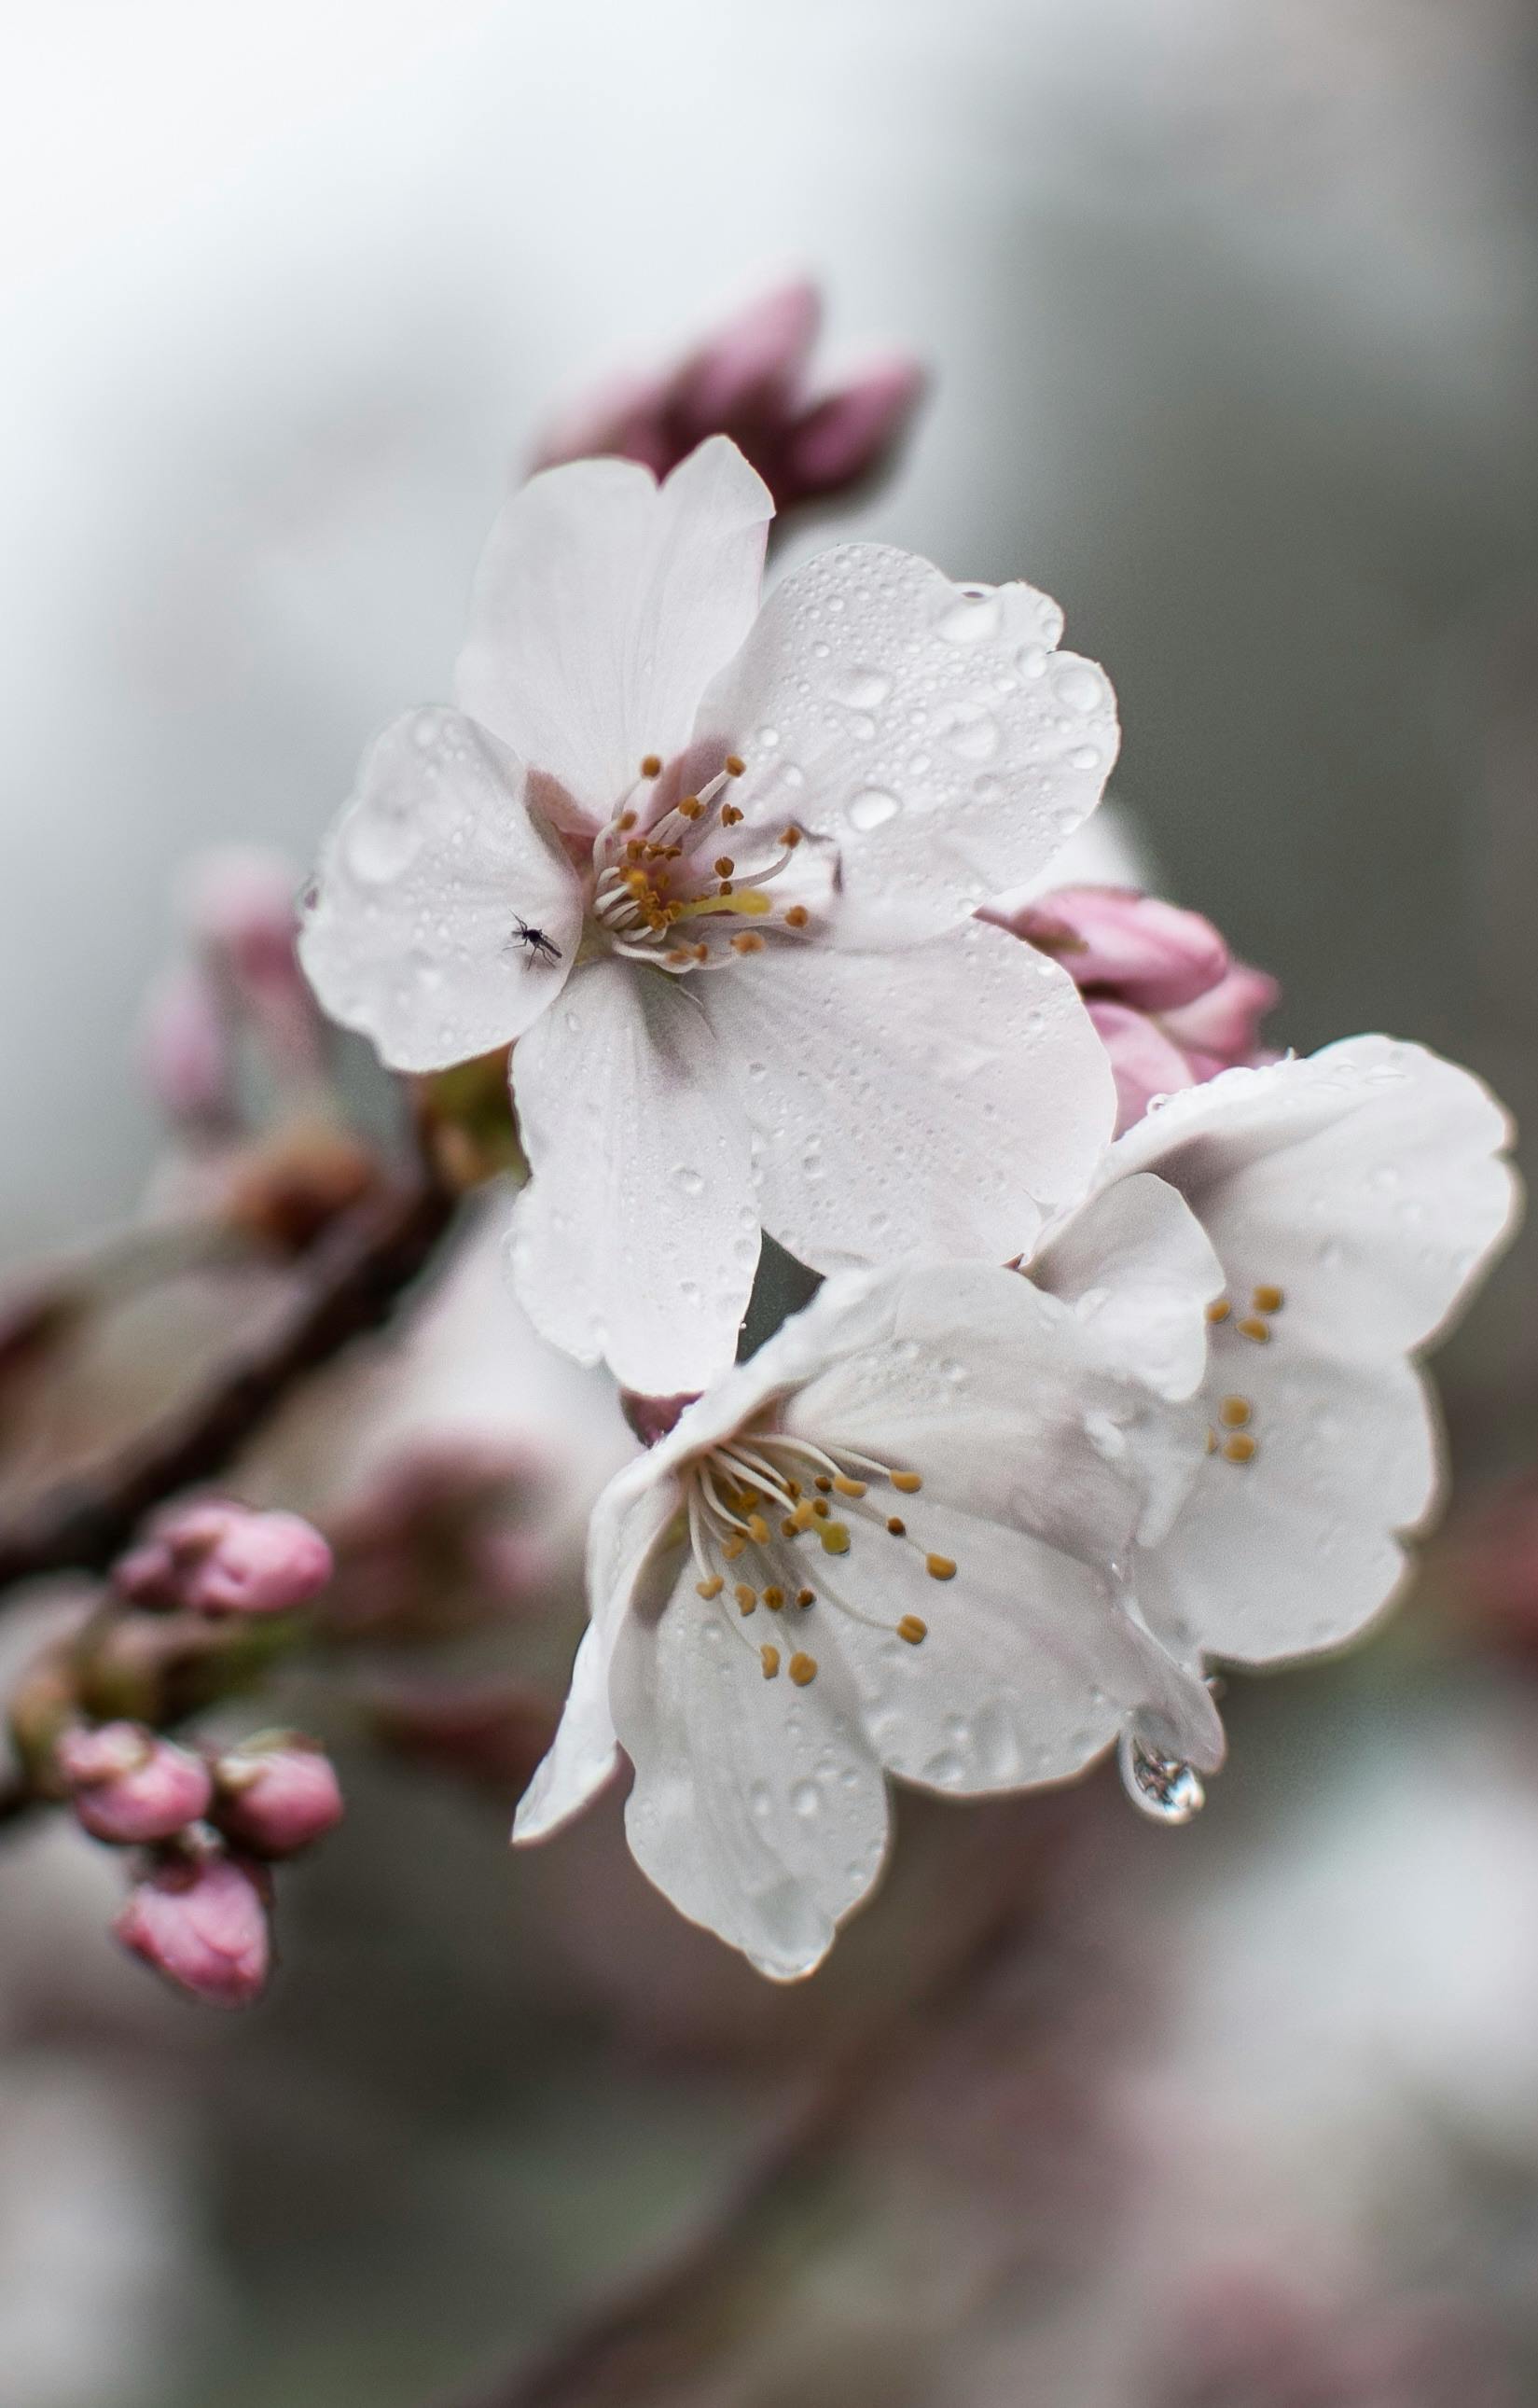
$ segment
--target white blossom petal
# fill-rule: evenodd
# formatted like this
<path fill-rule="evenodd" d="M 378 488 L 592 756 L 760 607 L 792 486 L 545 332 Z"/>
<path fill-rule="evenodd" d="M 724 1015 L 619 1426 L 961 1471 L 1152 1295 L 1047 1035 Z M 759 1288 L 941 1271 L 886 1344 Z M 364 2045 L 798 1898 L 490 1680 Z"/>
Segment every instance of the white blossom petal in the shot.
<path fill-rule="evenodd" d="M 840 841 L 846 909 L 853 929 L 868 918 L 910 936 L 955 924 L 979 903 L 1033 879 L 1096 805 L 1117 753 L 1118 729 L 1111 686 L 1096 664 L 1055 651 L 1063 623 L 1056 604 L 1025 584 L 959 588 L 924 559 L 887 546 L 836 546 L 788 576 L 769 596 L 739 655 L 715 681 L 701 706 L 695 731 L 704 753 L 731 747 L 748 763 L 733 796 L 754 828 L 794 819 Z"/>
<path fill-rule="evenodd" d="M 733 1087 L 752 1125 L 763 1222 L 773 1237 L 812 1268 L 825 1270 L 919 1251 L 1005 1259 L 1031 1248 L 1044 1211 L 1080 1191 L 1114 1124 L 1114 1090 L 1105 1055 L 1071 979 L 1057 966 L 991 925 L 972 920 L 922 945 L 890 954 L 765 949 L 700 981 L 701 1003 L 733 1068 Z"/>
<path fill-rule="evenodd" d="M 1223 1268 L 1199 1220 L 1176 1192 L 1157 1177 L 1134 1173 L 1113 1182 L 1070 1217 L 1059 1237 L 1049 1237 L 1028 1268 L 1032 1283 L 1073 1303 L 1076 1313 L 1111 1354 L 1164 1396 L 1175 1400 L 1190 1397 L 1201 1383 L 1207 1363 L 1207 1327 L 1203 1309 L 1224 1287 Z"/>
<path fill-rule="evenodd" d="M 514 1053 L 513 1082 L 522 1140 L 534 1175 L 514 1208 L 510 1258 L 517 1293 L 541 1333 L 584 1362 L 606 1359 L 622 1384 L 656 1396 L 698 1389 L 731 1357 L 756 1267 L 760 1225 L 752 1195 L 748 1126 L 733 1093 L 733 1080 L 692 996 L 677 982 L 614 958 L 581 966 L 556 1009 L 532 1029 Z"/>
<path fill-rule="evenodd" d="M 606 820 L 634 784 L 648 752 L 667 759 L 684 748 L 705 685 L 738 648 L 754 618 L 772 498 L 762 480 L 726 437 L 712 437 L 659 485 L 646 468 L 616 458 L 578 462 L 537 474 L 505 504 L 477 576 L 470 633 L 456 671 L 456 698 L 597 823 Z"/>
<path fill-rule="evenodd" d="M 697 1597 L 690 1564 L 656 1621 L 627 1617 L 616 1643 L 610 1680 L 615 1726 L 636 1773 L 625 1817 L 630 1845 L 641 1869 L 686 1916 L 716 1932 L 773 1979 L 792 1979 L 811 1971 L 831 1946 L 839 1922 L 873 1885 L 885 1857 L 888 1820 L 884 1778 L 862 1726 L 858 1695 L 848 1670 L 832 1655 L 806 1688 L 762 1673 L 760 1643 L 790 1645 L 777 1620 L 762 1633 L 727 1617 L 735 1611 Z"/>
<path fill-rule="evenodd" d="M 523 765 L 495 738 L 456 711 L 431 707 L 406 715 L 387 728 L 366 755 L 357 789 L 327 838 L 315 888 L 306 901 L 299 948 L 306 973 L 333 1018 L 371 1037 L 384 1060 L 398 1069 L 420 1071 L 445 1067 L 506 1044 L 533 1025 L 567 979 L 580 928 L 583 903 L 574 871 L 525 805 Z M 519 939 L 519 921 L 548 937 L 558 959 Z"/>

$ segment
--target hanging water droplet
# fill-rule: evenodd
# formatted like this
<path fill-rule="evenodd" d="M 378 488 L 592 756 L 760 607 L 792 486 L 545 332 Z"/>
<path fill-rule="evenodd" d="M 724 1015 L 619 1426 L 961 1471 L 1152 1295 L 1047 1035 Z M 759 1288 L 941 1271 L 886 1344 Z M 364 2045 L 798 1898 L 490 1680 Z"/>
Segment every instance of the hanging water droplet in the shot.
<path fill-rule="evenodd" d="M 962 589 L 956 599 L 945 608 L 937 623 L 939 632 L 944 638 L 955 644 L 971 644 L 997 634 L 1000 621 L 1000 607 L 997 595 L 984 589 Z"/>
<path fill-rule="evenodd" d="M 1189 1823 L 1204 1804 L 1205 1791 L 1199 1775 L 1191 1765 L 1157 1750 L 1130 1728 L 1123 1731 L 1118 1745 L 1118 1763 L 1125 1790 L 1135 1806 L 1149 1818 L 1175 1828 Z"/>
<path fill-rule="evenodd" d="M 861 833 L 870 833 L 894 817 L 900 809 L 898 797 L 887 790 L 876 787 L 862 789 L 852 797 L 847 808 L 847 816 L 851 824 Z"/>

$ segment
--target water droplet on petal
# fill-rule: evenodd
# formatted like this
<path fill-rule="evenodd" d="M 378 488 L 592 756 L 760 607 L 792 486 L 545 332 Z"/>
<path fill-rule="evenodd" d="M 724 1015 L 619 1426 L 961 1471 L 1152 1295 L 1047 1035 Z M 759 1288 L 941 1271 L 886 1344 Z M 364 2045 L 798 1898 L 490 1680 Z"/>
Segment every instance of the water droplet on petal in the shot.
<path fill-rule="evenodd" d="M 1153 1820 L 1176 1828 L 1190 1822 L 1204 1804 L 1204 1786 L 1192 1765 L 1164 1754 L 1128 1729 L 1123 1731 L 1118 1745 L 1118 1763 L 1126 1793 L 1142 1813 Z"/>
<path fill-rule="evenodd" d="M 705 1185 L 704 1176 L 696 1169 L 689 1167 L 678 1167 L 674 1173 L 674 1183 L 687 1196 L 697 1197 L 703 1193 Z"/>
<path fill-rule="evenodd" d="M 847 807 L 847 816 L 851 825 L 861 833 L 870 833 L 894 817 L 901 808 L 898 797 L 886 789 L 870 787 L 862 790 L 853 796 Z"/>

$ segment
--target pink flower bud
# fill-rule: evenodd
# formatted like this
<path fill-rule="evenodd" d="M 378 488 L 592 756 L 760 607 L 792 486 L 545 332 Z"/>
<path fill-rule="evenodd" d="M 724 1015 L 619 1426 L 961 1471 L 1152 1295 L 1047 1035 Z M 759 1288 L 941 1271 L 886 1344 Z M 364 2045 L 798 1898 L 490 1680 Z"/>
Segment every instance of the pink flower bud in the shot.
<path fill-rule="evenodd" d="M 214 1767 L 218 1799 L 213 1815 L 221 1829 L 239 1846 L 263 1858 L 290 1856 L 318 1842 L 343 1818 L 344 1802 L 335 1770 L 319 1744 L 294 1735 L 249 1742 L 224 1755 Z"/>
<path fill-rule="evenodd" d="M 209 1775 L 201 1758 L 142 1727 L 123 1720 L 90 1730 L 67 1731 L 56 1745 L 55 1762 L 73 1791 L 76 1816 L 92 1836 L 113 1844 L 142 1844 L 168 1839 L 206 1814 L 213 1792 Z"/>
<path fill-rule="evenodd" d="M 177 1509 L 158 1525 L 146 1541 L 121 1559 L 112 1575 L 119 1592 L 139 1605 L 211 1614 L 266 1614 L 290 1611 L 312 1598 L 332 1576 L 332 1555 L 324 1538 L 300 1516 L 281 1512 L 258 1512 L 235 1502 L 208 1501 Z"/>
<path fill-rule="evenodd" d="M 1026 904 L 1004 922 L 1017 934 L 1061 961 L 1085 994 L 1098 993 L 1144 1011 L 1163 1012 L 1192 1002 L 1222 981 L 1231 967 L 1228 947 L 1215 927 L 1200 915 L 1132 890 L 1108 886 L 1062 889 Z"/>
<path fill-rule="evenodd" d="M 209 973 L 223 986 L 235 1009 L 250 1022 L 280 1069 L 310 1073 L 320 1068 L 323 1050 L 323 1020 L 297 959 L 296 878 L 292 865 L 280 855 L 255 848 L 235 847 L 209 853 L 192 865 L 182 881 L 182 913 Z"/>
<path fill-rule="evenodd" d="M 782 424 L 807 366 L 821 322 L 821 301 L 816 286 L 808 281 L 798 281 L 761 296 L 705 341 L 674 374 L 669 387 L 672 403 L 693 442 L 713 431 Z"/>
<path fill-rule="evenodd" d="M 1279 1003 L 1280 984 L 1266 973 L 1245 963 L 1233 963 L 1217 983 L 1188 1004 L 1163 1015 L 1163 1025 L 1189 1054 L 1208 1057 L 1216 1069 L 1274 1058 L 1260 1043 L 1260 1021 Z M 1215 1074 L 1211 1071 L 1201 1071 L 1199 1077 Z"/>
<path fill-rule="evenodd" d="M 1144 1116 L 1152 1099 L 1198 1083 L 1182 1050 L 1165 1035 L 1155 1019 L 1121 1004 L 1091 999 L 1088 1000 L 1088 1012 L 1109 1054 L 1118 1100 L 1116 1134 L 1119 1135 Z"/>
<path fill-rule="evenodd" d="M 202 968 L 185 966 L 167 971 L 150 992 L 138 1034 L 141 1071 L 150 1093 L 172 1125 L 196 1131 L 224 1132 L 237 1118 L 234 1067 L 217 998 Z"/>
<path fill-rule="evenodd" d="M 262 1995 L 270 1971 L 271 1950 L 265 1880 L 258 1869 L 221 1855 L 168 1858 L 136 1885 L 112 1928 L 119 1942 L 176 1986 L 207 2004 L 232 2009 L 252 2003 Z"/>
<path fill-rule="evenodd" d="M 897 358 L 869 366 L 849 383 L 811 406 L 790 429 L 773 486 L 780 509 L 799 501 L 830 498 L 865 483 L 891 465 L 921 401 L 926 384 L 925 373 L 916 361 Z"/>

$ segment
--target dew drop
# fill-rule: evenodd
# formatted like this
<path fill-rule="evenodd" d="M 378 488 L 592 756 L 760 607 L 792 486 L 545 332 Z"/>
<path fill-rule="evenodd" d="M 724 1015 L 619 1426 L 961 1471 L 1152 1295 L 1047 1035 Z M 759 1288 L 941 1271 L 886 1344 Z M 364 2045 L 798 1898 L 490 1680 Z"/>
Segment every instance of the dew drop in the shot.
<path fill-rule="evenodd" d="M 1118 1762 L 1124 1787 L 1132 1803 L 1148 1818 L 1175 1828 L 1189 1823 L 1204 1804 L 1204 1787 L 1193 1766 L 1156 1750 L 1130 1729 L 1123 1731 L 1118 1745 Z"/>
<path fill-rule="evenodd" d="M 894 817 L 901 808 L 898 797 L 886 789 L 869 786 L 856 794 L 847 807 L 847 816 L 851 825 L 861 833 L 870 833 Z"/>
<path fill-rule="evenodd" d="M 703 1176 L 697 1169 L 688 1167 L 678 1167 L 674 1173 L 674 1183 L 687 1196 L 697 1197 L 703 1193 L 705 1182 Z"/>
<path fill-rule="evenodd" d="M 821 1794 L 814 1782 L 803 1781 L 794 1784 L 790 1793 L 790 1804 L 795 1813 L 805 1822 L 815 1819 L 821 1810 Z"/>
<path fill-rule="evenodd" d="M 946 640 L 960 645 L 980 642 L 996 634 L 999 626 L 1000 608 L 997 595 L 983 589 L 963 590 L 943 610 L 937 623 L 938 632 Z"/>

